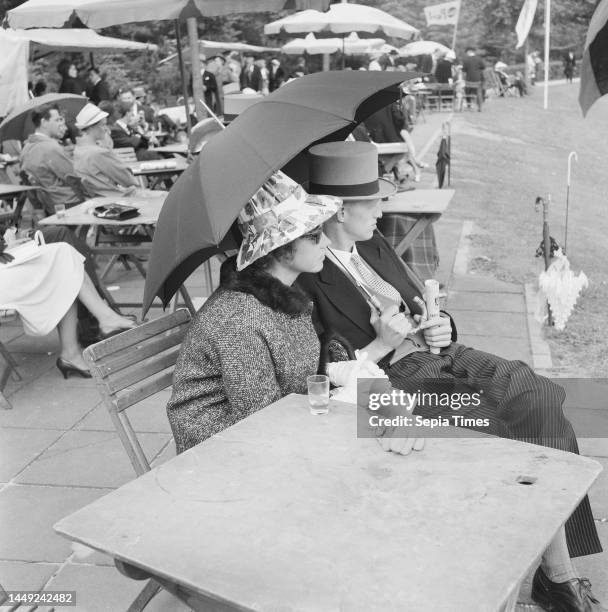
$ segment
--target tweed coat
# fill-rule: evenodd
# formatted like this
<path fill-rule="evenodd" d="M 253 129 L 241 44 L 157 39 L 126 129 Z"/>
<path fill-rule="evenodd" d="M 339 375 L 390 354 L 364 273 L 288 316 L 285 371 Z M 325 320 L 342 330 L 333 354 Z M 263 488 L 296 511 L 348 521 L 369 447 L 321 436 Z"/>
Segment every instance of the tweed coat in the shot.
<path fill-rule="evenodd" d="M 290 393 L 306 393 L 306 377 L 318 372 L 320 362 L 320 343 L 311 321 L 312 306 L 307 297 L 268 275 L 242 283 L 232 273 L 205 303 L 194 319 L 183 343 L 174 373 L 173 392 L 167 410 L 178 454 Z"/>

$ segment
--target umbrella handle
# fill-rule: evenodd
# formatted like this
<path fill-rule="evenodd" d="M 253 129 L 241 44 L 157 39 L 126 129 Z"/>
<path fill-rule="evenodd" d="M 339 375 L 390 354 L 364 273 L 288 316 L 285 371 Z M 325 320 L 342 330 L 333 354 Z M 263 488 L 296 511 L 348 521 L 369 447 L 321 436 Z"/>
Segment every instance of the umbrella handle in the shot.
<path fill-rule="evenodd" d="M 575 161 L 578 162 L 578 157 L 577 152 L 573 151 L 569 153 L 568 159 L 567 180 L 567 186 L 570 187 L 571 183 L 571 166 L 573 157 Z"/>
<path fill-rule="evenodd" d="M 199 99 L 199 101 L 203 106 L 208 113 L 222 128 L 223 129 L 225 129 L 225 126 L 215 113 L 214 113 L 204 101 L 204 100 Z"/>

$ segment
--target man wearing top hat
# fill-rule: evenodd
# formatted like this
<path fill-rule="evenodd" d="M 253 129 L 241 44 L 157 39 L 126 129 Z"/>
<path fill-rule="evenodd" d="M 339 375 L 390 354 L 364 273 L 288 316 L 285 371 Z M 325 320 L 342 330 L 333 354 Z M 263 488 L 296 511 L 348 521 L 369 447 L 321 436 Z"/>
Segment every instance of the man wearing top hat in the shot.
<path fill-rule="evenodd" d="M 377 148 L 366 142 L 335 142 L 313 146 L 309 152 L 310 159 L 308 193 L 341 196 L 343 204 L 335 215 L 324 224 L 324 231 L 331 242 L 322 270 L 314 274 L 302 274 L 297 281 L 312 297 L 314 305 L 313 317 L 318 332 L 337 333 L 357 349 L 363 350 L 385 370 L 394 388 L 405 389 L 415 381 L 441 380 L 484 390 L 479 407 L 459 411 L 467 416 L 490 418 L 493 429 L 489 432 L 505 437 L 533 442 L 572 452 L 578 452 L 576 437 L 562 410 L 565 391 L 547 379 L 537 375 L 523 362 L 507 360 L 457 343 L 454 321 L 445 313 L 427 320 L 419 282 L 408 274 L 400 258 L 376 229 L 377 220 L 382 216 L 381 200 L 395 192 L 394 184 L 377 177 Z M 593 602 L 593 595 L 581 594 L 582 584 L 570 562 L 566 537 L 571 557 L 601 552 L 601 547 L 588 501 L 586 497 L 566 524 L 565 534 L 561 532 L 546 552 L 534 582 L 533 595 L 539 601 L 575 601 L 578 596 L 582 605 L 559 609 L 600 611 L 600 607 L 584 607 L 585 602 Z M 454 412 L 448 407 L 431 406 L 444 417 L 454 416 Z"/>

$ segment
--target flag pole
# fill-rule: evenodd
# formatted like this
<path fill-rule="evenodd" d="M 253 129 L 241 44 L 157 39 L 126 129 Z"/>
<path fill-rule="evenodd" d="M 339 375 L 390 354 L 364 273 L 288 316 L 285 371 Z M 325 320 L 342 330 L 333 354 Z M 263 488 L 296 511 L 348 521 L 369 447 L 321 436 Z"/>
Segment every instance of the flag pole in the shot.
<path fill-rule="evenodd" d="M 457 34 L 458 24 L 460 14 L 461 6 L 463 0 L 461 0 L 458 4 L 456 19 L 454 26 L 453 38 L 451 47 L 452 51 L 455 51 L 456 38 Z"/>
<path fill-rule="evenodd" d="M 548 108 L 548 93 L 549 71 L 550 32 L 551 8 L 551 0 L 545 0 L 545 36 L 544 59 L 544 75 L 545 79 L 544 90 L 544 103 L 543 107 L 546 111 Z"/>

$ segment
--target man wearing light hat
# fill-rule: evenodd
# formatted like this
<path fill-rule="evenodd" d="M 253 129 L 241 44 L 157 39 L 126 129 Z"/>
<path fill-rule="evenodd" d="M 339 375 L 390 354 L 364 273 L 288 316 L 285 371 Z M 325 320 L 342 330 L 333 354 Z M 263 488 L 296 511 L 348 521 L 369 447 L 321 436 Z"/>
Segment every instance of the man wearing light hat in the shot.
<path fill-rule="evenodd" d="M 74 168 L 81 180 L 85 191 L 92 197 L 122 195 L 133 193 L 138 184 L 134 176 L 116 155 L 111 151 L 112 141 L 107 123 L 108 114 L 89 102 L 78 114 L 76 118 L 76 126 L 83 133 L 74 150 Z"/>
<path fill-rule="evenodd" d="M 363 350 L 385 370 L 394 388 L 405 389 L 415 381 L 441 380 L 451 384 L 465 384 L 482 393 L 479 405 L 460 410 L 460 414 L 488 418 L 493 429 L 485 432 L 578 453 L 577 441 L 572 427 L 563 414 L 564 389 L 536 374 L 522 361 L 511 361 L 456 343 L 456 330 L 451 317 L 444 313 L 428 320 L 417 282 L 408 276 L 401 260 L 376 228 L 377 220 L 382 216 L 381 199 L 394 192 L 394 185 L 377 177 L 377 154 L 374 146 L 364 142 L 334 142 L 313 146 L 310 152 L 308 193 L 325 194 L 341 197 L 344 203 L 335 215 L 324 224 L 324 232 L 332 243 L 320 273 L 300 275 L 298 282 L 312 297 L 314 305 L 313 315 L 318 333 L 330 331 L 346 339 L 354 349 Z M 533 597 L 541 598 L 541 590 L 546 589 L 545 600 L 561 601 L 563 591 L 568 597 L 581 583 L 568 557 L 602 552 L 589 503 L 586 497 L 567 522 L 565 530 L 558 533 L 545 553 L 535 579 Z M 449 407 L 431 406 L 448 419 L 455 414 Z M 559 609 L 594 610 L 599 608 L 564 608 Z"/>

